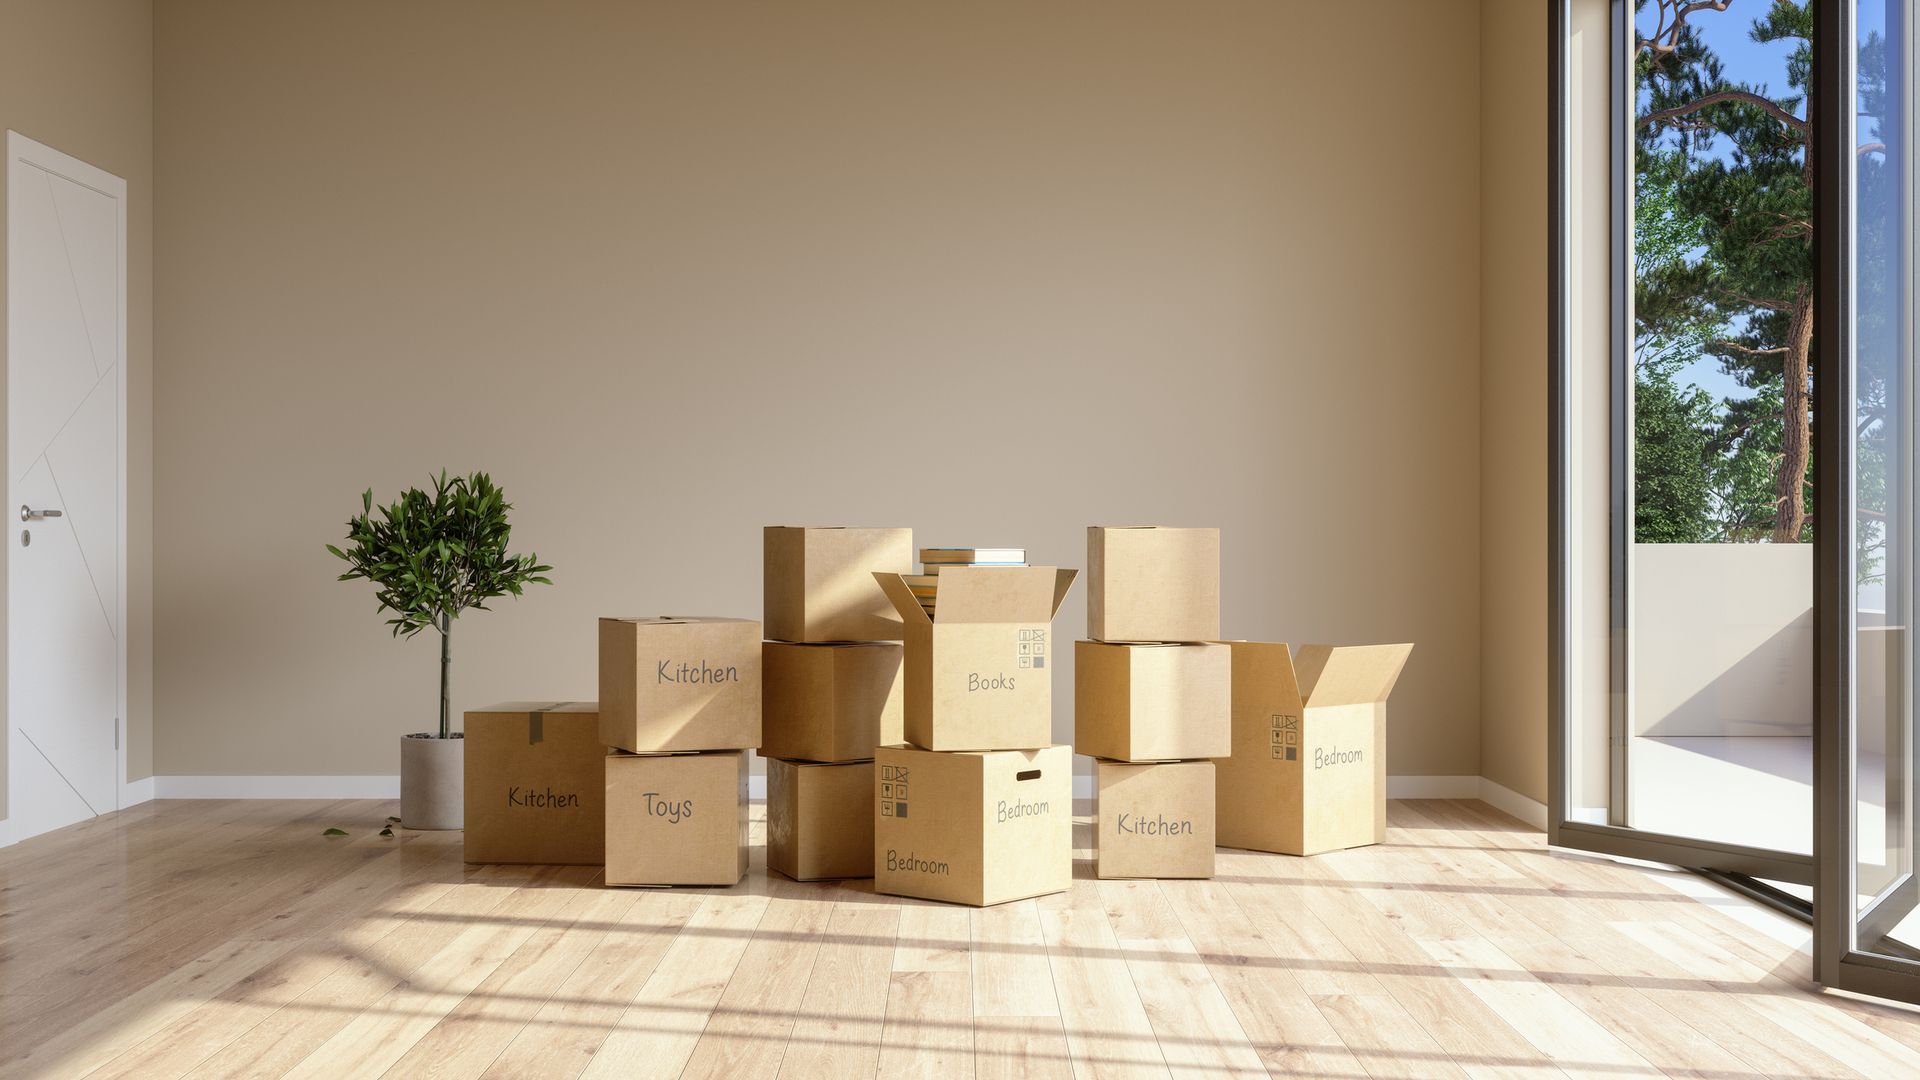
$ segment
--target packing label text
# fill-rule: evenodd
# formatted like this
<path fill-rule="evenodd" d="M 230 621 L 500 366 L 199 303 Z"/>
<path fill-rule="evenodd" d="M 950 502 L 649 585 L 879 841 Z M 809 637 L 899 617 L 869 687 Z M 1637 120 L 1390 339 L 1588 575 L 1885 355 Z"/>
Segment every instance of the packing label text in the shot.
<path fill-rule="evenodd" d="M 658 660 L 657 665 L 657 684 L 713 684 L 741 681 L 736 666 L 717 667 L 710 665 L 703 660 L 691 662 L 682 661 L 677 664 L 669 660 Z"/>
<path fill-rule="evenodd" d="M 1021 818 L 1043 816 L 1049 813 L 1049 801 L 1041 800 L 1036 802 L 999 800 L 996 810 L 996 822 L 1001 823 Z"/>
<path fill-rule="evenodd" d="M 1314 769 L 1330 766 L 1357 763 L 1364 761 L 1364 750 L 1342 750 L 1337 747 L 1330 748 L 1314 748 Z"/>
<path fill-rule="evenodd" d="M 902 855 L 893 849 L 888 849 L 886 856 L 886 869 L 891 872 L 914 872 L 940 876 L 950 874 L 948 862 L 923 859 L 911 852 Z"/>
<path fill-rule="evenodd" d="M 691 799 L 669 800 L 661 798 L 658 792 L 643 792 L 648 817 L 665 817 L 669 824 L 677 824 L 684 819 L 693 817 L 694 810 Z"/>
<path fill-rule="evenodd" d="M 1170 819 L 1161 814 L 1156 814 L 1151 818 L 1121 811 L 1116 818 L 1116 827 L 1119 833 L 1149 836 L 1175 836 L 1192 835 L 1194 831 L 1193 821 L 1189 819 Z"/>
<path fill-rule="evenodd" d="M 557 793 L 550 786 L 541 791 L 536 791 L 513 786 L 507 790 L 507 805 L 515 807 L 551 808 L 558 809 L 579 807 L 580 803 L 578 793 Z"/>

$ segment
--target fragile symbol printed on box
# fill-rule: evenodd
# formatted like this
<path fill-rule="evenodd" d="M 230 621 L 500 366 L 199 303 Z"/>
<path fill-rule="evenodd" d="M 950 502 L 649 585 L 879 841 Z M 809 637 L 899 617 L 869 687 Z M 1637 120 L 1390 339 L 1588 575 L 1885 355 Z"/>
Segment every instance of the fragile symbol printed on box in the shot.
<path fill-rule="evenodd" d="M 908 794 L 907 779 L 909 771 L 908 766 L 882 765 L 881 770 L 879 804 L 880 815 L 884 817 L 904 818 L 908 816 Z"/>
<path fill-rule="evenodd" d="M 1047 630 L 1043 628 L 1031 628 L 1019 630 L 1018 664 L 1019 668 L 1040 669 L 1046 668 L 1046 640 Z"/>
<path fill-rule="evenodd" d="M 1273 714 L 1271 718 L 1271 757 L 1276 760 L 1297 760 L 1299 743 L 1299 717 L 1283 714 Z"/>

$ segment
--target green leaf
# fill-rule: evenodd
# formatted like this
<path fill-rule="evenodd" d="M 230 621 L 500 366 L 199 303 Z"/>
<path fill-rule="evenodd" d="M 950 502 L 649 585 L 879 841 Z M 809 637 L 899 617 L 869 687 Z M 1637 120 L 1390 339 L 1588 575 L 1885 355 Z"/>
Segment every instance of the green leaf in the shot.
<path fill-rule="evenodd" d="M 329 828 L 324 831 L 323 836 L 330 837 L 343 837 L 349 835 L 343 830 L 336 827 L 334 828 Z"/>

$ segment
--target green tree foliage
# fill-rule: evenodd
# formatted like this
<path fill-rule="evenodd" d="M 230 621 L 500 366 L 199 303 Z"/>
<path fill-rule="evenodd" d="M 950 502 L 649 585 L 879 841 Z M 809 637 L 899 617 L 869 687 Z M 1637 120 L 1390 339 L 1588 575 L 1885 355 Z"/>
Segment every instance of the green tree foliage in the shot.
<path fill-rule="evenodd" d="M 1636 380 L 1635 415 L 1635 536 L 1642 543 L 1702 543 L 1716 539 L 1711 521 L 1713 493 L 1709 480 L 1708 428 L 1713 418 L 1713 398 L 1701 389 L 1680 387 L 1670 373 L 1641 374 Z"/>
<path fill-rule="evenodd" d="M 1748 31 L 1755 42 L 1789 42 L 1785 94 L 1733 82 L 1690 18 L 1715 17 L 1734 5 L 1730 0 L 1709 4 L 1672 0 L 1638 0 L 1642 26 L 1652 5 L 1655 29 L 1639 39 L 1635 69 L 1643 94 L 1636 129 L 1637 220 L 1652 219 L 1658 257 L 1636 268 L 1637 335 L 1644 355 L 1679 362 L 1708 355 L 1753 396 L 1727 402 L 1709 442 L 1726 460 L 1708 464 L 1720 490 L 1715 503 L 1724 539 L 1758 538 L 1753 499 L 1763 496 L 1767 540 L 1795 543 L 1810 538 L 1809 502 L 1813 300 L 1808 121 L 1801 115 L 1810 72 L 1812 19 L 1807 3 L 1776 0 Z M 1755 490 L 1755 469 L 1771 466 L 1770 493 Z"/>
<path fill-rule="evenodd" d="M 338 580 L 364 579 L 376 584 L 379 610 L 394 615 L 386 621 L 395 636 L 411 637 L 430 627 L 441 634 L 440 738 L 450 738 L 449 680 L 451 623 L 467 610 L 487 610 L 487 601 L 509 595 L 519 597 L 528 583 L 552 584 L 545 575 L 552 570 L 532 554 L 509 554 L 509 502 L 485 472 L 449 478 L 444 469 L 433 482 L 433 490 L 408 489 L 394 502 L 376 509 L 370 489 L 363 494 L 363 511 L 347 521 L 347 547 L 327 545 L 327 551 L 350 565 Z"/>

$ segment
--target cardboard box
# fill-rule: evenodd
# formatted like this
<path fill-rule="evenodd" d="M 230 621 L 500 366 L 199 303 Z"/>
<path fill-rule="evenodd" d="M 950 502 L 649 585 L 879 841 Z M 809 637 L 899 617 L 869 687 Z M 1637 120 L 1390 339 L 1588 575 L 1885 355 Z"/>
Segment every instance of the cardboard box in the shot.
<path fill-rule="evenodd" d="M 464 843 L 467 862 L 496 863 L 600 865 L 604 860 L 605 790 L 597 704 L 590 702 L 504 703 L 464 713 Z"/>
<path fill-rule="evenodd" d="M 1208 878 L 1215 873 L 1215 764 L 1207 761 L 1167 762 L 1150 764 L 1095 761 L 1096 819 L 1094 834 L 1094 861 L 1097 878 Z"/>
<path fill-rule="evenodd" d="M 662 616 L 651 618 L 603 618 L 599 620 L 599 665 L 601 740 L 609 747 L 640 753 L 696 751 L 758 747 L 761 733 L 761 631 L 757 621 L 731 618 Z"/>
<path fill-rule="evenodd" d="M 875 789 L 873 761 L 826 764 L 767 758 L 767 831 L 766 858 L 768 868 L 796 880 L 872 878 L 874 850 L 872 800 Z"/>
<path fill-rule="evenodd" d="M 1078 753 L 1120 761 L 1154 761 L 1222 757 L 1232 752 L 1231 658 L 1225 644 L 1111 643 L 1080 641 L 1075 643 L 1075 746 Z"/>
<path fill-rule="evenodd" d="M 1217 761 L 1217 842 L 1222 846 L 1304 855 L 1383 842 L 1386 824 L 1386 701 L 1413 647 L 1409 644 L 1346 647 L 1304 646 L 1295 659 L 1283 643 L 1228 642 L 1232 654 L 1233 755 Z"/>
<path fill-rule="evenodd" d="M 904 647 L 896 643 L 797 644 L 770 641 L 763 644 L 762 756 L 824 762 L 871 760 L 876 746 L 903 741 Z"/>
<path fill-rule="evenodd" d="M 904 733 L 907 742 L 932 751 L 969 751 L 1044 748 L 1052 743 L 1052 675 L 1055 665 L 1051 621 L 1076 576 L 1076 570 L 1042 567 L 950 568 L 939 574 L 937 616 L 927 614 L 901 574 L 874 574 L 903 620 L 905 637 Z"/>
<path fill-rule="evenodd" d="M 1062 745 L 1035 750 L 941 753 L 905 746 L 883 747 L 876 752 L 874 798 L 874 872 L 876 892 L 982 906 L 1063 891 L 1072 881 L 1072 748 Z"/>
<path fill-rule="evenodd" d="M 1097 640 L 1199 642 L 1220 638 L 1219 535 L 1218 528 L 1124 527 L 1094 527 L 1088 529 L 1088 637 Z"/>
<path fill-rule="evenodd" d="M 605 754 L 605 880 L 608 885 L 732 885 L 740 881 L 747 871 L 748 819 L 748 754 L 742 750 L 676 754 L 631 754 L 615 750 Z"/>
<path fill-rule="evenodd" d="M 794 642 L 901 640 L 903 628 L 893 608 L 872 580 L 873 572 L 911 574 L 914 555 L 910 528 L 843 528 L 767 527 L 764 531 L 764 616 L 768 638 Z"/>

